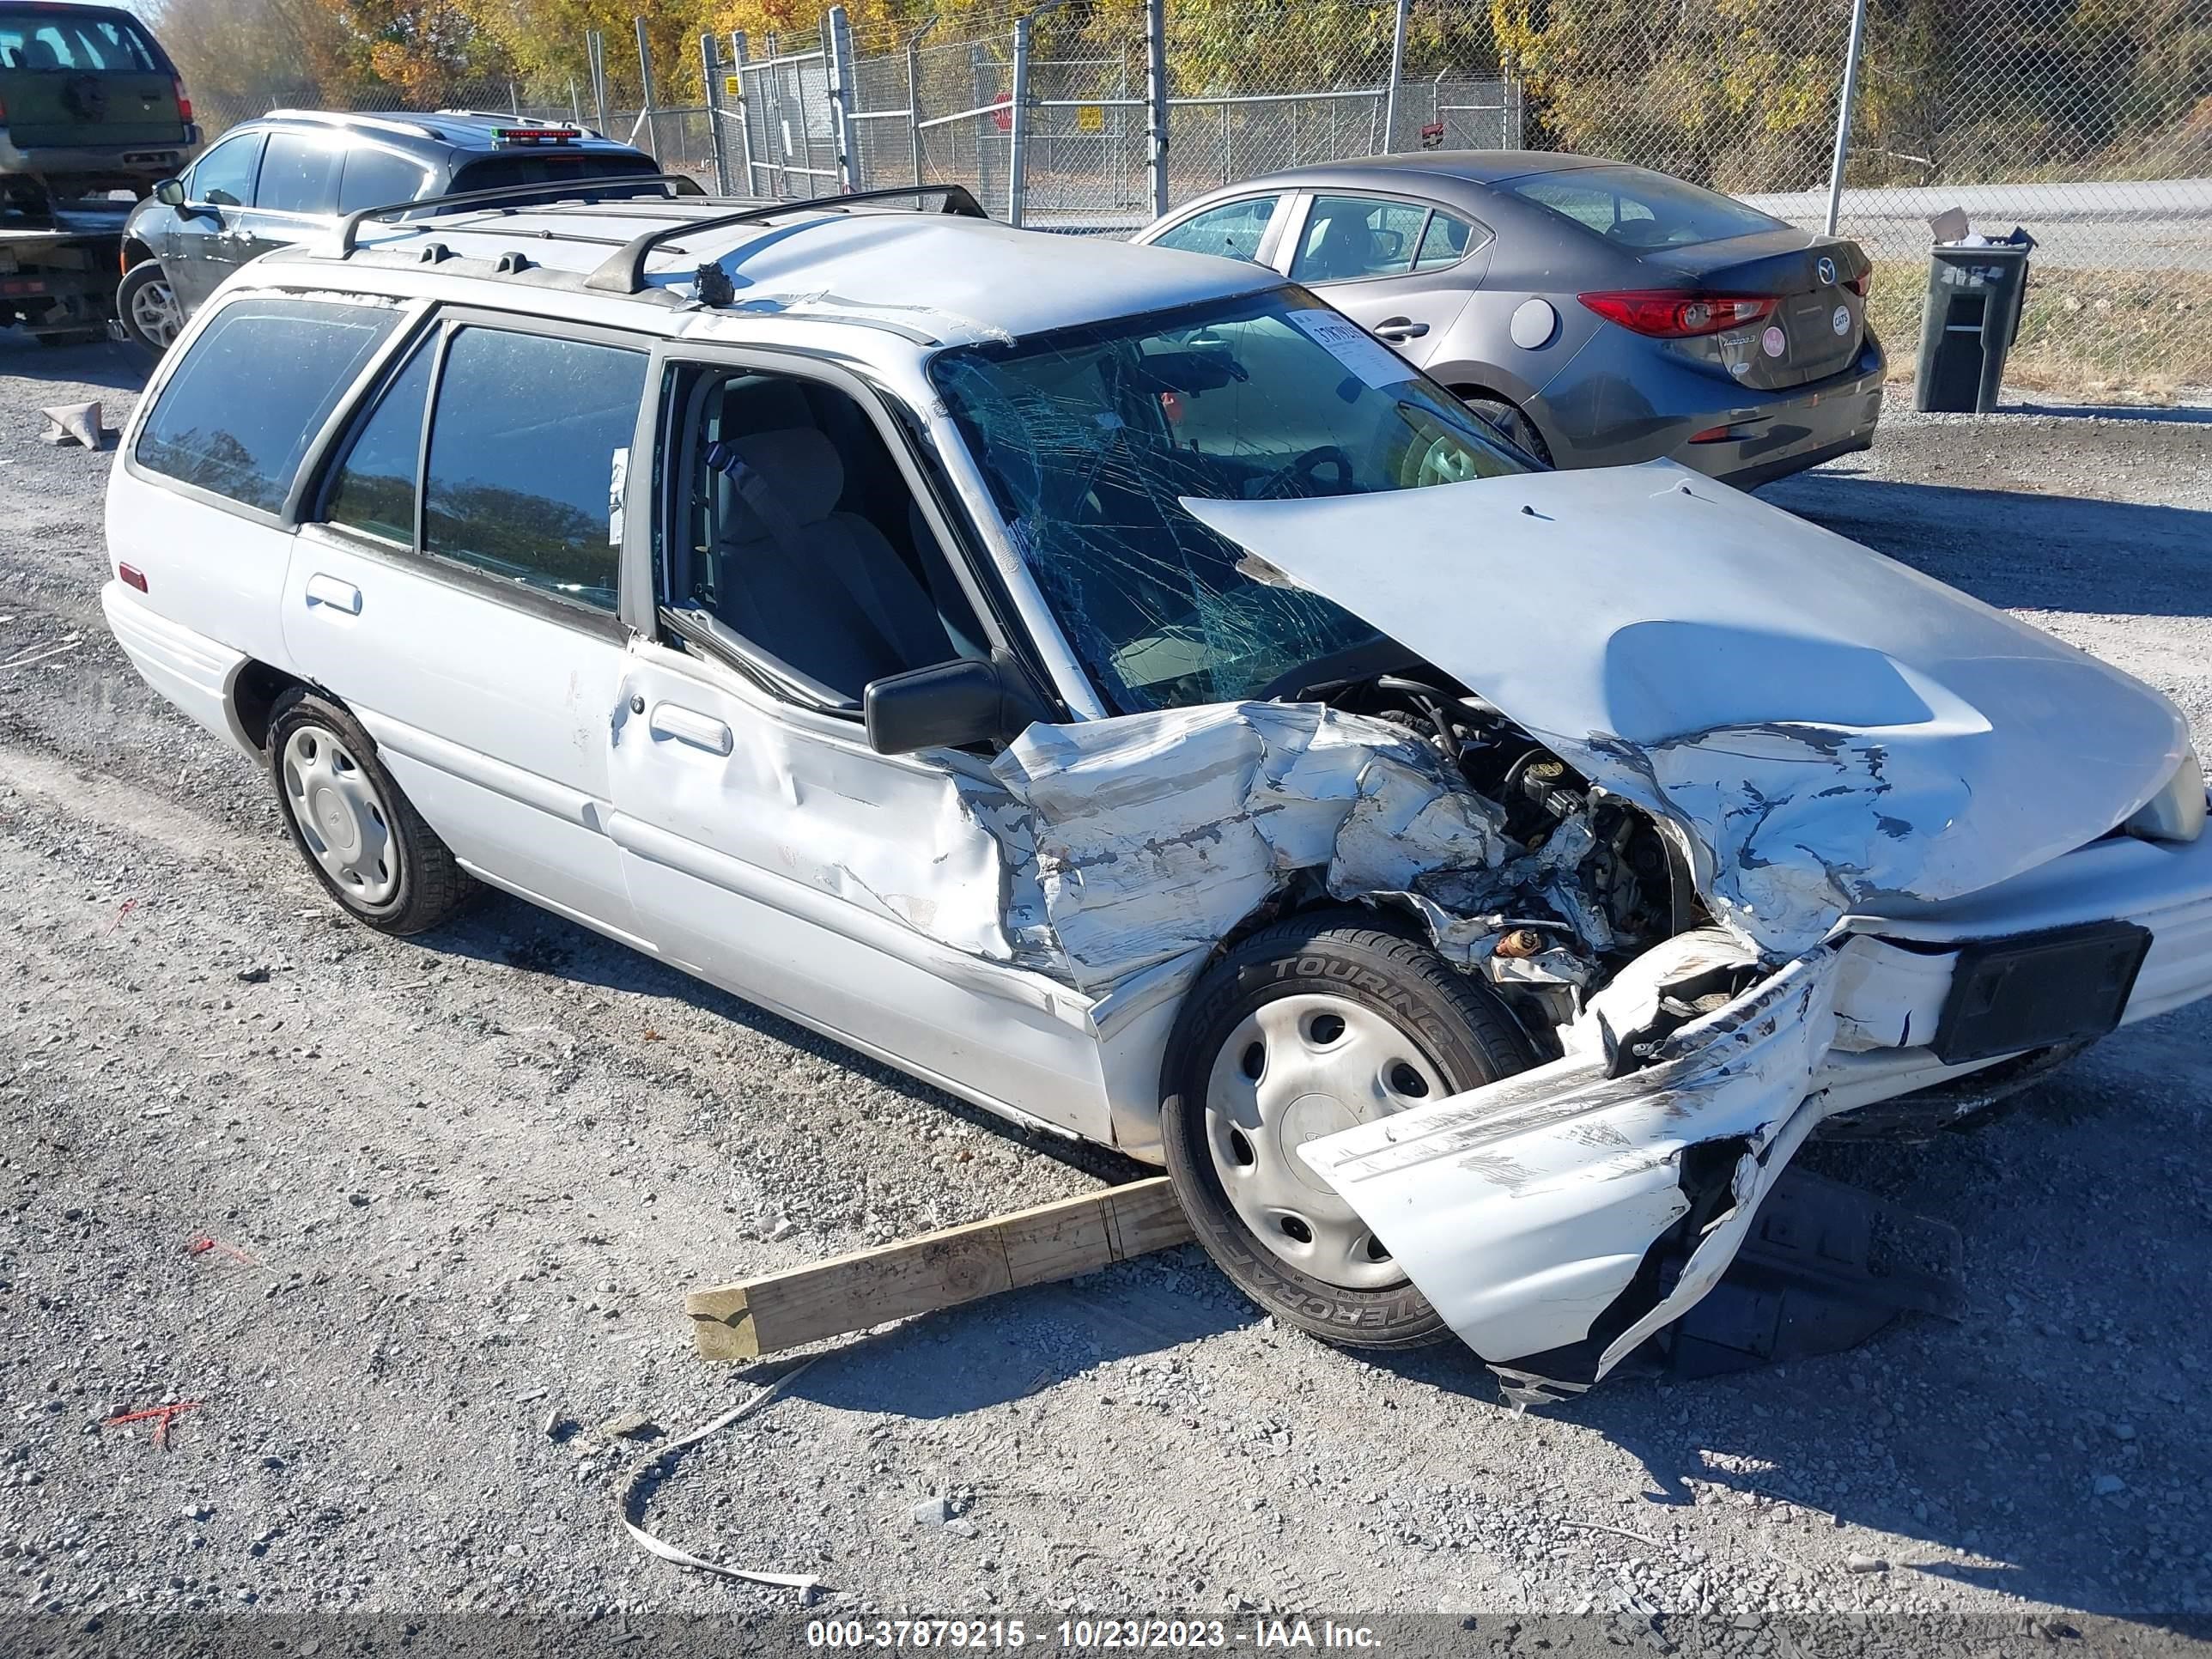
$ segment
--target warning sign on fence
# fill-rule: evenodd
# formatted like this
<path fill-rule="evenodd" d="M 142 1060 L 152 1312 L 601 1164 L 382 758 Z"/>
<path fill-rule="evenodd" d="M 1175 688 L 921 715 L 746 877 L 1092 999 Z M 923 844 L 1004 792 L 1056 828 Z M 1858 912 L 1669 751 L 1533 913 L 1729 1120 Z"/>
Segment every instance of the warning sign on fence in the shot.
<path fill-rule="evenodd" d="M 742 100 L 744 96 L 742 76 L 738 74 L 729 74 L 723 76 L 722 88 L 725 97 L 735 100 Z"/>
<path fill-rule="evenodd" d="M 1104 127 L 1103 107 L 1097 105 L 1084 105 L 1079 106 L 1076 112 L 1076 127 L 1079 131 L 1089 133 L 1103 132 Z"/>

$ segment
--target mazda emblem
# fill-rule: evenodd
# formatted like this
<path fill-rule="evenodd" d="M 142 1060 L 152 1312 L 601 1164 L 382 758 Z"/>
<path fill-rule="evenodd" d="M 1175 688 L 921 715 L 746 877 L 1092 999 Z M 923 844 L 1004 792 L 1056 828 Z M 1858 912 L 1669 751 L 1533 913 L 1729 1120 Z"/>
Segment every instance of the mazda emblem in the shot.
<path fill-rule="evenodd" d="M 1824 284 L 1833 285 L 1837 279 L 1837 268 L 1832 258 L 1821 257 L 1816 264 L 1816 271 L 1819 281 Z"/>

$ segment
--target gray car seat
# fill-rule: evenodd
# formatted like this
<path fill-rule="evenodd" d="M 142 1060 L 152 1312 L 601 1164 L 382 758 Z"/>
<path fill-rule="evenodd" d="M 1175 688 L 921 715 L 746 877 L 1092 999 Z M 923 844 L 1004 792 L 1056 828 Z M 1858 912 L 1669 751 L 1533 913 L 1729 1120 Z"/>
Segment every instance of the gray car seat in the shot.
<path fill-rule="evenodd" d="M 843 465 L 834 443 L 818 428 L 797 427 L 740 435 L 709 452 L 715 475 L 714 595 L 721 620 L 809 677 L 855 701 L 869 681 L 905 670 L 945 661 L 959 655 L 927 589 L 875 526 L 857 514 L 836 510 L 846 487 Z"/>

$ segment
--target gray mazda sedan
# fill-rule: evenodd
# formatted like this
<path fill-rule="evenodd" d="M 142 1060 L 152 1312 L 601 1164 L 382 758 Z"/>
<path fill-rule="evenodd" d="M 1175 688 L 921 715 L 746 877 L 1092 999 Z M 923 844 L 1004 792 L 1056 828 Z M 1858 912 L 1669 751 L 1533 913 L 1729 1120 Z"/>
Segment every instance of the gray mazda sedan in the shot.
<path fill-rule="evenodd" d="M 1613 465 L 1667 457 L 1744 489 L 1870 446 L 1881 409 L 1886 358 L 1863 319 L 1869 260 L 1854 241 L 1801 230 L 1730 198 L 1656 172 L 1607 161 L 1537 151 L 1466 151 L 1384 156 L 1312 166 L 1255 179 L 1194 199 L 1138 234 L 1136 241 L 1254 260 L 1312 289 L 1458 394 L 1526 453 L 1563 467 Z"/>

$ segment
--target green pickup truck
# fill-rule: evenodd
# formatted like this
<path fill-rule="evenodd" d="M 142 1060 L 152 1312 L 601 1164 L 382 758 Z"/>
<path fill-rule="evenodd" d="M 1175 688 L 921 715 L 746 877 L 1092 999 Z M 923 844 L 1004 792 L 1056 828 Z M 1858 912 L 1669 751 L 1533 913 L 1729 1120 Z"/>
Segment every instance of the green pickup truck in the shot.
<path fill-rule="evenodd" d="M 155 182 L 179 173 L 199 141 L 189 101 L 171 62 L 143 25 L 124 9 L 35 0 L 0 0 L 0 196 L 19 205 L 122 189 L 143 198 Z"/>

